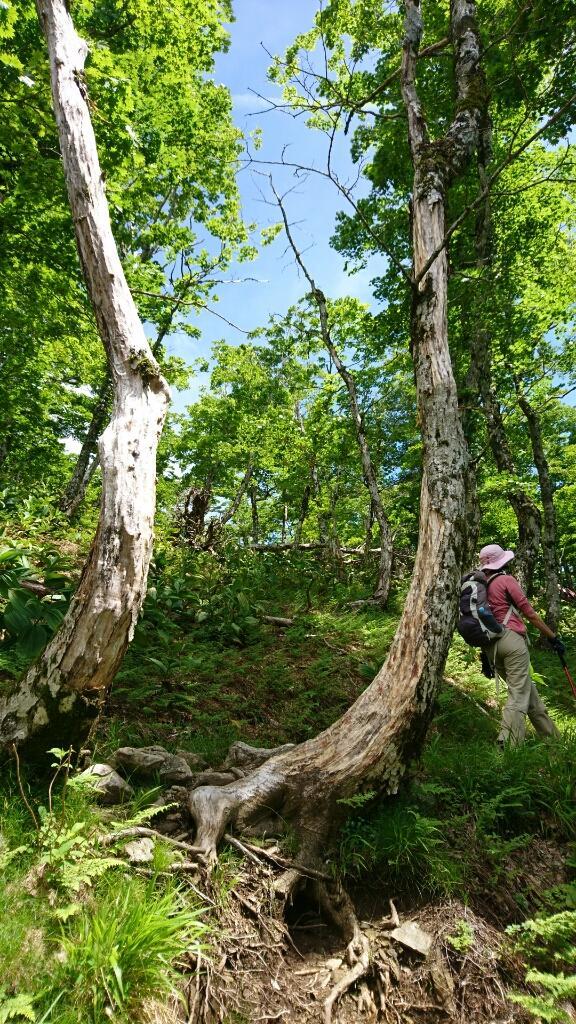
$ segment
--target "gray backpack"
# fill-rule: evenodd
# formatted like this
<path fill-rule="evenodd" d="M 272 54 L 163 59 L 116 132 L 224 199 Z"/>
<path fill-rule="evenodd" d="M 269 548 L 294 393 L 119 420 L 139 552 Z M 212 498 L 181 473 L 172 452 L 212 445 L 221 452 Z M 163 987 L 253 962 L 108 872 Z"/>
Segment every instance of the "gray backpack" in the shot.
<path fill-rule="evenodd" d="M 487 647 L 503 635 L 507 623 L 514 609 L 514 605 L 510 607 L 503 623 L 499 623 L 494 616 L 490 606 L 488 592 L 490 583 L 499 575 L 504 575 L 504 573 L 495 574 L 489 578 L 479 569 L 462 576 L 460 594 L 458 632 L 469 645 L 475 647 Z"/>

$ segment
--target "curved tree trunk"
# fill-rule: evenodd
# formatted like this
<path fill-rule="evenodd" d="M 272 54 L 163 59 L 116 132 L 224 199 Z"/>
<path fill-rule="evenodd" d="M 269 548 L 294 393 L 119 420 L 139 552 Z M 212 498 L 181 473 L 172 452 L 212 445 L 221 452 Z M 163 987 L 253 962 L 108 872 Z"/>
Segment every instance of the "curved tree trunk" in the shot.
<path fill-rule="evenodd" d="M 167 386 L 152 355 L 123 273 L 114 241 L 82 75 L 88 47 L 76 34 L 64 0 L 38 0 L 38 13 L 48 44 L 54 105 L 67 186 L 82 267 L 107 357 L 114 388 L 113 415 L 98 444 L 103 481 L 100 519 L 97 532 L 77 590 L 61 628 L 12 694 L 0 703 L 0 741 L 6 746 L 16 743 L 31 753 L 43 752 L 55 742 L 75 744 L 84 738 L 89 722 L 94 718 L 131 638 L 144 595 L 152 547 L 155 500 L 155 454 L 169 399 Z"/>
<path fill-rule="evenodd" d="M 492 258 L 492 245 L 493 239 L 491 209 L 491 198 L 489 193 L 487 168 L 492 152 L 492 125 L 490 113 L 485 110 L 478 148 L 477 161 L 480 194 L 483 198 L 476 217 L 475 236 L 476 265 L 479 275 L 472 301 L 470 328 L 467 332 L 471 340 L 469 345 L 470 359 L 463 391 L 463 431 L 470 452 L 476 430 L 477 408 L 480 403 L 481 381 L 484 367 L 479 355 L 482 347 L 477 344 L 478 323 L 481 327 L 485 309 L 487 270 Z M 467 468 L 465 481 L 466 501 L 466 531 L 464 549 L 463 567 L 468 570 L 478 563 L 477 548 L 481 525 L 481 515 L 477 491 L 477 465 L 475 460 L 470 459 Z"/>
<path fill-rule="evenodd" d="M 453 631 L 463 538 L 464 481 L 467 458 L 447 337 L 447 261 L 444 240 L 446 190 L 451 179 L 461 172 L 475 150 L 485 96 L 473 2 L 454 0 L 451 10 L 458 90 L 456 117 L 444 139 L 430 143 L 415 83 L 415 71 L 422 26 L 418 2 L 407 0 L 402 71 L 402 93 L 408 117 L 410 147 L 414 165 L 413 230 L 412 342 L 424 460 L 421 494 L 419 543 L 412 583 L 398 630 L 385 663 L 373 682 L 341 719 L 319 736 L 271 759 L 244 778 L 221 788 L 203 787 L 191 792 L 190 809 L 197 826 L 196 844 L 199 856 L 209 865 L 215 858 L 217 844 L 229 821 L 240 826 L 274 810 L 293 821 L 301 838 L 301 857 L 312 858 L 341 813 L 337 801 L 363 788 L 395 793 L 409 761 L 421 749 Z M 441 153 L 448 148 L 450 161 Z"/>
<path fill-rule="evenodd" d="M 490 447 L 498 470 L 510 477 L 516 477 L 516 467 L 506 432 L 499 402 L 492 384 L 489 338 L 486 331 L 479 331 L 476 340 L 476 354 L 480 370 L 480 393 L 486 420 Z M 527 592 L 531 594 L 534 566 L 540 547 L 541 525 L 541 514 L 539 508 L 520 483 L 510 483 L 505 491 L 517 521 L 519 542 L 517 547 L 513 571 Z"/>
<path fill-rule="evenodd" d="M 534 460 L 538 475 L 543 511 L 542 550 L 546 587 L 546 610 L 545 622 L 556 632 L 560 621 L 561 608 L 557 553 L 556 552 L 556 523 L 554 503 L 554 493 L 547 460 L 543 444 L 540 420 L 538 414 L 517 385 L 518 403 L 527 421 L 530 435 Z"/>
<path fill-rule="evenodd" d="M 346 387 L 355 434 L 360 454 L 365 484 L 370 496 L 374 517 L 378 524 L 380 535 L 380 554 L 378 579 L 373 597 L 383 608 L 386 604 L 391 583 L 393 556 L 393 542 L 392 533 L 382 500 L 364 426 L 364 418 L 359 405 L 356 384 L 353 376 L 343 362 L 332 338 L 325 295 L 316 285 L 306 266 L 294 241 L 282 199 L 275 193 L 282 216 L 286 233 L 297 262 L 311 287 L 311 295 L 318 309 L 322 341 Z"/>

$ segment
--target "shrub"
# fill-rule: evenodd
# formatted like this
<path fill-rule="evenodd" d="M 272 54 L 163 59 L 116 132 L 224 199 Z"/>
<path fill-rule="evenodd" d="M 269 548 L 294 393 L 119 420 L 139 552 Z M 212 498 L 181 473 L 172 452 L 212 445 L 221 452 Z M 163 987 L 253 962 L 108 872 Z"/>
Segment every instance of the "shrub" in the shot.
<path fill-rule="evenodd" d="M 573 1019 L 563 1005 L 576 998 L 576 973 L 567 975 L 564 971 L 573 971 L 576 960 L 576 911 L 565 911 L 554 915 L 536 918 L 508 928 L 506 933 L 511 937 L 513 949 L 525 956 L 529 968 L 526 974 L 526 983 L 540 991 L 536 995 L 511 994 L 510 998 L 538 1018 L 545 1021 L 569 1021 Z"/>
<path fill-rule="evenodd" d="M 187 950 L 198 949 L 205 926 L 200 922 L 198 910 L 183 909 L 178 888 L 172 888 L 162 893 L 157 892 L 153 881 L 144 883 L 136 879 L 129 879 L 119 888 L 109 881 L 109 891 L 102 894 L 96 910 L 92 913 L 88 907 L 76 921 L 75 926 L 62 942 L 64 961 L 56 971 L 50 997 L 58 990 L 66 991 L 65 1003 L 76 1009 L 77 1018 L 93 1024 L 105 1024 L 113 1015 L 116 1020 L 132 1020 L 131 1011 L 149 995 L 166 993 L 174 989 L 176 977 L 173 961 Z M 65 1015 L 66 1007 L 61 1005 L 61 1013 Z"/>
<path fill-rule="evenodd" d="M 345 827 L 340 847 L 340 861 L 343 873 L 356 877 L 377 872 L 384 875 L 387 883 L 396 891 L 416 891 L 425 895 L 448 894 L 454 891 L 463 881 L 461 868 L 445 842 L 443 823 L 437 819 L 425 816 L 410 806 L 388 802 L 371 817 L 356 817 L 350 820 Z"/>

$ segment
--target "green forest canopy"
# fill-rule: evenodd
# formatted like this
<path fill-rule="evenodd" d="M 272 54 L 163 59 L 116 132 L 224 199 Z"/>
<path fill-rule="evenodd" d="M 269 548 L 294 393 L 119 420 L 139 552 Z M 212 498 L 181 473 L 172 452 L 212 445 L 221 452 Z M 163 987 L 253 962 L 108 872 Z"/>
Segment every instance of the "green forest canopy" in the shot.
<path fill-rule="evenodd" d="M 163 373 L 173 389 L 187 390 L 195 374 L 210 372 L 209 383 L 186 410 L 169 413 L 158 455 L 156 535 L 150 587 L 135 639 L 119 675 L 99 741 L 106 756 L 122 742 L 192 742 L 190 749 L 215 764 L 233 739 L 263 744 L 302 743 L 335 723 L 379 671 L 392 643 L 421 535 L 420 498 L 427 448 L 413 298 L 415 152 L 409 147 L 403 43 L 418 4 L 384 5 L 378 0 L 330 0 L 294 29 L 294 45 L 270 61 L 271 107 L 290 111 L 326 141 L 327 163 L 310 171 L 306 153 L 278 154 L 279 169 L 260 160 L 258 144 L 234 126 L 230 90 L 214 81 L 214 59 L 227 50 L 232 9 L 227 0 L 189 3 L 73 1 L 69 11 L 90 52 L 84 74 L 115 239 L 127 279 Z M 482 66 L 463 100 L 452 29 L 457 3 L 426 4 L 415 78 L 429 134 L 420 153 L 421 191 L 439 186 L 445 211 L 446 295 L 449 353 L 469 463 L 464 537 L 456 545 L 461 570 L 471 566 L 481 545 L 492 540 L 518 551 L 517 563 L 535 606 L 573 645 L 576 556 L 573 507 L 576 499 L 575 191 L 574 118 L 576 95 L 574 12 L 571 0 L 519 5 L 508 0 L 481 0 L 477 10 Z M 0 2 L 0 320 L 0 688 L 9 691 L 58 630 L 77 584 L 98 522 L 101 489 L 96 442 L 111 415 L 112 385 L 76 247 L 50 93 L 50 70 L 33 2 Z M 522 773 L 531 780 L 534 805 L 558 847 L 574 839 L 570 761 L 537 751 L 502 764 L 492 761 L 493 722 L 473 724 L 449 689 L 436 727 L 444 748 L 426 747 L 422 790 L 417 782 L 388 820 L 380 806 L 344 831 L 337 854 L 348 879 L 384 863 L 395 886 L 448 895 L 470 880 L 471 899 L 488 899 L 469 859 L 459 875 L 460 838 L 444 850 L 437 833 L 458 815 L 474 833 L 471 849 L 493 867 L 528 831 L 530 794 L 513 792 Z M 242 317 L 249 334 L 238 343 L 234 324 L 225 325 L 208 361 L 169 355 L 171 338 L 200 335 L 193 315 L 216 302 L 226 276 L 240 262 L 256 266 L 263 244 L 303 262 L 301 298 L 260 324 Z M 325 229 L 351 276 L 362 269 L 372 274 L 372 302 L 331 292 L 331 279 L 306 281 L 307 255 L 290 248 L 291 196 L 275 194 L 275 175 L 307 171 L 339 196 L 340 212 Z M 458 642 L 448 657 L 448 682 L 489 719 L 492 698 Z M 535 652 L 568 745 L 575 720 L 549 653 Z M 266 204 L 263 224 L 244 223 L 238 170 L 257 173 Z M 459 761 L 470 738 L 479 743 L 474 793 L 455 795 Z M 574 990 L 537 979 L 545 1001 L 522 1004 L 548 1021 Z M 333 803 L 359 815 L 376 792 L 353 777 Z M 394 555 L 389 603 L 364 604 L 375 593 L 387 537 Z M 334 145 L 347 145 L 360 176 L 357 189 L 344 184 L 331 162 Z M 557 893 L 521 908 L 571 913 L 573 893 Z M 570 956 L 552 928 L 551 954 L 534 965 L 570 970 Z M 478 118 L 471 158 L 455 157 L 454 136 Z M 421 840 L 431 856 L 398 855 L 399 834 Z M 506 812 L 485 780 L 506 770 Z M 267 616 L 288 622 L 287 646 L 263 624 Z M 27 990 L 15 973 L 0 999 L 13 999 Z M 55 888 L 69 900 L 75 888 L 61 876 Z M 552 807 L 542 795 L 554 778 L 559 788 Z M 99 1024 L 107 1010 L 95 998 L 90 1012 Z M 444 631 L 450 633 L 453 593 L 446 601 Z M 482 812 L 469 809 L 482 789 Z M 517 920 L 508 903 L 501 922 Z M 168 938 L 164 958 L 179 954 Z"/>

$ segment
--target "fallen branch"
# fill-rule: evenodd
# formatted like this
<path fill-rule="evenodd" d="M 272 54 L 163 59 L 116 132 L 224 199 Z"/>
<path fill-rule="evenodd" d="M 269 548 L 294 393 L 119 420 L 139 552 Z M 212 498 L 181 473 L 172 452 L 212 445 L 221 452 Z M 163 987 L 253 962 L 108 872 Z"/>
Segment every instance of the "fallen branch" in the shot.
<path fill-rule="evenodd" d="M 224 837 L 227 842 L 235 848 L 253 863 L 259 867 L 263 866 L 262 861 L 259 857 L 255 856 L 253 852 L 240 841 L 228 833 L 226 833 Z"/>
<path fill-rule="evenodd" d="M 303 542 L 296 545 L 292 542 L 264 543 L 253 543 L 248 546 L 250 550 L 258 552 L 275 552 L 292 551 L 331 550 L 331 546 L 328 543 L 320 541 L 313 542 Z M 366 549 L 362 546 L 360 547 L 339 547 L 341 553 L 359 556 L 363 556 L 368 553 L 381 555 L 381 546 Z M 396 553 L 394 557 L 398 557 Z"/>
<path fill-rule="evenodd" d="M 100 845 L 105 846 L 109 846 L 126 838 L 137 837 L 147 837 L 159 839 L 178 849 L 184 850 L 188 853 L 194 854 L 196 848 L 193 845 L 179 841 L 168 836 L 153 829 L 140 826 L 132 826 L 104 836 L 100 837 Z"/>

